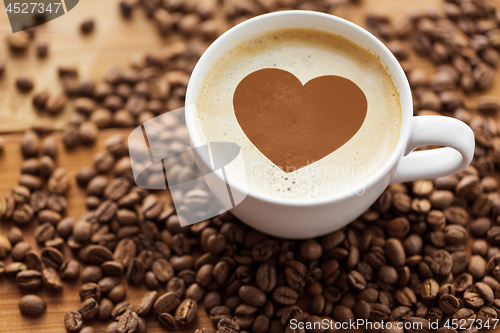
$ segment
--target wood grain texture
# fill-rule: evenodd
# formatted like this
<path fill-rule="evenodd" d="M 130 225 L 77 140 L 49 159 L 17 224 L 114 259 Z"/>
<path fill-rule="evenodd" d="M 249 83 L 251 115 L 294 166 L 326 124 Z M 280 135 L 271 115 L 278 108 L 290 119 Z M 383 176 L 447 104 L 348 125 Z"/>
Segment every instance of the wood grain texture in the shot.
<path fill-rule="evenodd" d="M 36 82 L 34 92 L 47 89 L 56 94 L 61 88 L 56 71 L 57 64 L 75 64 L 79 66 L 81 77 L 99 78 L 107 66 L 112 63 L 126 65 L 132 53 L 148 51 L 157 52 L 167 45 L 168 41 L 160 37 L 152 23 L 148 21 L 143 12 L 137 11 L 130 21 L 122 20 L 117 9 L 117 0 L 82 0 L 76 8 L 64 16 L 41 27 L 38 31 L 37 40 L 50 42 L 50 56 L 44 60 L 37 59 L 32 46 L 23 57 L 11 58 L 3 37 L 11 31 L 3 4 L 0 7 L 0 59 L 7 59 L 7 71 L 5 76 L 0 79 L 0 133 L 15 133 L 2 136 L 6 139 L 5 151 L 0 157 L 0 196 L 8 195 L 19 178 L 19 167 L 22 161 L 19 146 L 21 136 L 20 131 L 28 128 L 39 115 L 32 109 L 30 95 L 21 95 L 12 85 L 18 74 L 31 74 Z M 22 294 L 12 280 L 2 276 L 0 280 L 0 332 L 65 332 L 63 321 L 64 314 L 70 310 L 76 310 L 79 304 L 78 290 L 79 283 L 65 283 L 62 293 L 52 293 L 44 290 L 39 293 L 47 302 L 48 306 L 45 314 L 35 319 L 22 316 L 18 309 L 18 301 Z M 85 193 L 75 185 L 74 176 L 80 167 L 91 164 L 93 154 L 102 149 L 105 138 L 117 132 L 127 135 L 130 130 L 102 130 L 96 147 L 87 148 L 81 147 L 73 151 L 61 154 L 58 159 L 58 165 L 66 168 L 71 173 L 72 185 L 69 194 L 68 216 L 79 217 L 85 210 Z M 385 11 L 392 17 L 396 18 L 410 11 L 422 10 L 430 6 L 441 7 L 441 0 L 363 0 L 363 5 L 350 8 L 341 15 L 357 24 L 363 24 L 365 13 L 372 10 Z M 181 328 L 178 332 L 192 332 L 195 327 L 213 327 L 205 312 L 201 306 L 196 322 Z M 79 22 L 88 17 L 96 18 L 96 29 L 92 35 L 84 37 L 79 33 Z M 145 287 L 139 288 L 128 287 L 127 300 L 136 306 L 145 291 Z M 39 249 L 33 238 L 34 223 L 24 230 L 25 237 L 35 249 Z M 54 120 L 59 128 L 64 125 L 71 109 L 71 103 L 61 115 Z M 165 332 L 158 325 L 157 320 L 148 320 L 149 332 Z M 431 70 L 431 64 L 411 54 L 418 66 Z M 107 323 L 95 321 L 90 324 L 99 332 L 103 331 Z M 500 95 L 500 74 L 490 93 Z M 0 233 L 5 234 L 9 229 L 10 223 L 0 223 Z M 471 96 L 467 101 L 469 105 L 474 106 L 475 96 Z M 494 0 L 495 5 L 500 6 L 500 0 Z"/>

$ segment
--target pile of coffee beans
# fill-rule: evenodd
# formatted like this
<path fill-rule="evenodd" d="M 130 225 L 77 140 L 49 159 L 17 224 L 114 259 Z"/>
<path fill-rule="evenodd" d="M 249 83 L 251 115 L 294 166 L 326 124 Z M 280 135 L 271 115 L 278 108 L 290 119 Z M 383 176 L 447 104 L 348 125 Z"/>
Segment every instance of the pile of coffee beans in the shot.
<path fill-rule="evenodd" d="M 32 293 L 42 288 L 58 291 L 65 287 L 62 281 L 79 279 L 81 304 L 61 318 L 69 332 L 93 332 L 92 320 L 110 320 L 106 332 L 145 332 L 147 319 L 153 317 L 169 332 L 194 321 L 200 306 L 204 308 L 218 332 L 305 332 L 289 325 L 292 320 L 312 324 L 322 321 L 346 322 L 358 319 L 423 324 L 419 332 L 430 331 L 429 321 L 469 320 L 465 333 L 477 332 L 471 320 L 480 319 L 483 325 L 490 319 L 500 318 L 500 193 L 496 172 L 500 167 L 500 128 L 494 118 L 500 108 L 496 97 L 481 95 L 474 110 L 467 109 L 462 94 L 491 87 L 498 59 L 499 11 L 483 0 L 457 1 L 444 2 L 446 18 L 430 11 L 392 22 L 385 15 L 374 14 L 367 17 L 367 27 L 383 39 L 401 62 L 412 86 L 416 114 L 448 114 L 468 123 L 477 137 L 473 164 L 457 175 L 390 186 L 370 209 L 347 227 L 317 239 L 294 241 L 273 238 L 257 232 L 226 213 L 188 227 L 180 227 L 179 218 L 169 197 L 163 192 L 145 190 L 135 185 L 126 139 L 118 134 L 107 139 L 103 150 L 75 176 L 78 185 L 86 190 L 86 213 L 78 217 L 66 217 L 66 193 L 71 183 L 67 172 L 56 164 L 58 153 L 51 121 L 39 120 L 23 135 L 21 150 L 24 157 L 19 184 L 0 203 L 1 223 L 13 223 L 8 235 L 0 237 L 0 259 L 11 257 L 11 264 L 0 263 L 0 273 L 14 278 L 21 290 Z M 188 1 L 124 0 L 119 3 L 122 14 L 127 18 L 142 6 L 163 34 L 179 33 L 183 38 L 169 45 L 161 54 L 134 54 L 128 68 L 110 66 L 99 83 L 80 78 L 76 67 L 60 66 L 58 70 L 64 92 L 54 96 L 37 89 L 27 76 L 16 79 L 20 91 L 35 91 L 33 106 L 53 116 L 63 111 L 70 100 L 74 110 L 69 125 L 63 130 L 62 139 L 66 149 L 95 143 L 100 128 L 136 126 L 160 114 L 183 106 L 187 82 L 195 63 L 208 44 L 229 27 L 255 15 L 278 9 L 307 9 L 336 13 L 346 8 L 348 1 L 245 0 L 216 3 Z M 22 314 L 36 316 L 46 311 L 45 301 L 35 295 L 25 295 L 18 304 Z M 434 76 L 412 66 L 407 45 L 437 64 Z M 9 48 L 21 52 L 27 49 L 35 36 L 35 29 L 8 36 Z M 149 290 L 138 304 L 127 303 L 127 285 L 145 284 Z M 35 238 L 42 250 L 38 251 L 23 239 L 23 226 L 36 222 Z M 94 22 L 88 19 L 80 27 L 83 34 L 93 32 Z M 37 54 L 47 56 L 47 45 L 37 45 Z M 457 333 L 454 328 L 439 328 L 440 333 Z M 316 326 L 307 332 L 329 332 Z M 213 332 L 209 327 L 197 329 L 197 333 Z M 63 255 L 69 247 L 72 257 Z"/>
<path fill-rule="evenodd" d="M 199 58 L 210 43 L 229 28 L 253 16 L 276 10 L 293 9 L 313 10 L 336 14 L 348 5 L 360 2 L 355 0 L 302 1 L 292 0 L 274 0 L 212 1 L 189 0 L 185 1 L 171 0 L 162 1 L 152 0 L 124 0 L 119 3 L 119 9 L 125 18 L 129 18 L 136 11 L 142 8 L 156 25 L 160 34 L 170 37 L 179 36 L 177 40 L 168 44 L 165 49 L 156 54 L 149 52 L 131 55 L 129 68 L 122 68 L 114 63 L 103 73 L 102 82 L 95 82 L 89 79 L 80 77 L 77 67 L 64 64 L 56 69 L 61 81 L 61 92 L 52 96 L 44 87 L 37 87 L 31 76 L 21 76 L 15 79 L 16 87 L 23 93 L 35 92 L 31 95 L 33 107 L 42 115 L 57 116 L 64 112 L 71 112 L 69 123 L 63 130 L 63 141 L 66 148 L 71 149 L 81 144 L 86 145 L 93 144 L 99 129 L 114 127 L 130 127 L 142 124 L 160 114 L 183 107 L 187 84 L 190 74 Z M 34 43 L 37 55 L 42 58 L 48 56 L 48 44 L 44 42 L 35 42 L 37 27 L 6 36 L 6 41 L 14 56 L 28 52 Z M 91 17 L 80 23 L 81 34 L 90 34 L 96 24 Z M 41 119 L 43 129 L 50 130 L 53 124 Z M 7 66 L 0 60 L 0 77 Z"/>
<path fill-rule="evenodd" d="M 463 93 L 488 90 L 493 84 L 495 79 L 495 70 L 500 59 L 500 19 L 498 10 L 487 1 L 450 0 L 444 3 L 444 17 L 432 9 L 401 18 L 395 22 L 391 22 L 387 16 L 378 14 L 368 15 L 366 22 L 367 28 L 385 41 L 388 47 L 400 61 L 407 75 L 413 91 L 415 114 L 423 114 L 446 113 L 463 120 L 464 101 Z M 482 95 L 477 102 L 476 108 L 482 115 L 495 116 L 500 109 L 500 100 L 495 96 Z M 420 56 L 427 58 L 436 65 L 436 72 L 432 75 L 420 68 L 413 66 L 408 50 L 412 47 Z"/>

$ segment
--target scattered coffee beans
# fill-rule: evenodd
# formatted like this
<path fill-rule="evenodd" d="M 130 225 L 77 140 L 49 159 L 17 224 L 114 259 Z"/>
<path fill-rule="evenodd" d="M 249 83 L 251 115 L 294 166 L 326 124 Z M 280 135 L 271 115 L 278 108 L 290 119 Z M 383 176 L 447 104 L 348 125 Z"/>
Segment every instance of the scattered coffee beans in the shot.
<path fill-rule="evenodd" d="M 46 304 L 43 299 L 36 295 L 25 295 L 20 299 L 19 304 L 19 308 L 22 314 L 30 316 L 38 316 L 44 313 L 46 309 Z"/>

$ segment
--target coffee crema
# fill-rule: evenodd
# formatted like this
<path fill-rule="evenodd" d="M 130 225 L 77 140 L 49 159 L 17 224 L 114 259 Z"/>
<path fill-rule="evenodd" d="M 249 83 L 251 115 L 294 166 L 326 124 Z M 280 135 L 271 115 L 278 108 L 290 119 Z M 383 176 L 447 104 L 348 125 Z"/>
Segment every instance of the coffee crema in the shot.
<path fill-rule="evenodd" d="M 393 151 L 399 138 L 401 119 L 401 110 L 398 93 L 390 77 L 376 56 L 340 36 L 312 29 L 292 28 L 258 34 L 236 45 L 222 56 L 210 69 L 204 80 L 196 100 L 198 127 L 202 141 L 207 142 L 232 142 L 240 146 L 244 167 L 239 163 L 234 163 L 225 168 L 228 177 L 233 181 L 240 182 L 257 191 L 275 196 L 298 199 L 323 197 L 348 191 L 371 176 L 382 167 Z M 365 119 L 357 132 L 349 141 L 329 155 L 317 161 L 307 161 L 306 166 L 295 171 L 284 170 L 272 162 L 258 150 L 245 134 L 237 120 L 233 105 L 233 95 L 238 84 L 249 74 L 265 68 L 276 68 L 290 72 L 298 78 L 303 85 L 314 78 L 327 75 L 341 76 L 354 82 L 365 94 L 368 106 Z M 271 147 L 274 142 L 267 142 Z"/>

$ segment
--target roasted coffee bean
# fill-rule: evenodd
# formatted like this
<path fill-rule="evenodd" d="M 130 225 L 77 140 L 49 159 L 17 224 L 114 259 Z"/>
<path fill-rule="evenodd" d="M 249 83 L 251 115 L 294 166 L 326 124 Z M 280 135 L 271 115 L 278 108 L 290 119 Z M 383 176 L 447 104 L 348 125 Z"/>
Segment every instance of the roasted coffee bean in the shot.
<path fill-rule="evenodd" d="M 297 301 L 298 295 L 296 291 L 291 288 L 285 286 L 281 286 L 276 288 L 273 292 L 273 298 L 277 303 L 285 305 L 293 305 Z"/>
<path fill-rule="evenodd" d="M 24 157 L 24 158 L 37 157 L 39 152 L 40 140 L 36 132 L 32 131 L 33 130 L 29 130 L 24 133 L 24 134 L 21 141 L 21 151 Z"/>
<path fill-rule="evenodd" d="M 481 322 L 485 324 L 485 325 L 492 324 L 494 319 L 496 319 L 498 315 L 495 309 L 491 307 L 487 306 L 482 306 L 477 313 L 476 317 L 478 321 L 481 320 Z"/>
<path fill-rule="evenodd" d="M 91 195 L 99 197 L 101 196 L 108 183 L 108 177 L 107 177 L 103 175 L 99 175 L 94 177 L 88 182 L 86 189 L 87 189 L 87 195 Z"/>
<path fill-rule="evenodd" d="M 348 282 L 350 286 L 356 290 L 364 290 L 366 287 L 366 280 L 360 272 L 353 270 L 348 274 Z"/>
<path fill-rule="evenodd" d="M 231 311 L 228 307 L 224 306 L 218 306 L 213 308 L 210 312 L 210 318 L 214 325 L 218 325 L 216 324 L 223 318 L 231 318 Z"/>
<path fill-rule="evenodd" d="M 427 311 L 428 311 L 427 307 L 424 303 L 420 302 L 417 302 L 415 311 L 415 315 L 422 317 L 424 317 L 427 315 Z"/>
<path fill-rule="evenodd" d="M 127 192 L 130 186 L 130 185 L 129 181 L 125 178 L 121 177 L 120 178 L 116 178 L 111 181 L 107 186 L 104 191 L 104 196 L 109 199 L 116 201 L 124 196 Z"/>
<path fill-rule="evenodd" d="M 61 250 L 65 242 L 63 238 L 59 237 L 55 237 L 52 239 L 48 240 L 43 244 L 47 247 L 54 247 L 60 250 Z"/>
<path fill-rule="evenodd" d="M 356 318 L 361 319 L 367 319 L 370 317 L 371 309 L 370 303 L 367 303 L 369 302 L 362 300 L 360 300 L 355 303 L 353 311 L 356 316 Z"/>
<path fill-rule="evenodd" d="M 129 309 L 125 313 L 121 315 L 118 321 L 117 330 L 118 333 L 132 333 L 136 331 L 139 323 L 139 319 L 138 314 Z"/>
<path fill-rule="evenodd" d="M 62 264 L 59 269 L 59 273 L 62 279 L 68 280 L 72 280 L 77 278 L 79 276 L 80 272 L 80 266 L 79 262 L 73 259 L 69 259 L 65 261 Z"/>
<path fill-rule="evenodd" d="M 48 156 L 42 156 L 40 158 L 39 173 L 42 178 L 46 179 L 50 177 L 56 168 L 54 160 L 54 157 Z M 56 155 L 54 152 L 49 150 L 50 148 L 45 145 L 47 145 L 46 143 L 48 138 L 47 137 L 44 141 L 43 153 L 47 154 Z M 47 207 L 54 210 L 56 210 L 55 209 L 49 206 Z M 48 205 L 49 201 L 47 201 Z"/>
<path fill-rule="evenodd" d="M 42 262 L 40 256 L 35 251 L 31 250 L 27 252 L 26 253 L 25 258 L 24 260 L 28 269 L 30 269 L 40 271 L 42 270 Z"/>
<path fill-rule="evenodd" d="M 57 158 L 58 154 L 58 149 L 57 142 L 53 136 L 50 136 L 45 138 L 42 142 L 42 155 L 43 155 L 40 159 L 40 170 L 43 177 L 48 177 L 53 172 L 48 173 L 43 171 L 44 167 L 43 164 L 53 164 L 52 162 Z M 44 130 L 45 133 L 52 130 L 48 128 Z M 49 168 L 53 171 L 54 168 Z"/>
<path fill-rule="evenodd" d="M 456 275 L 466 270 L 467 267 L 469 263 L 467 254 L 463 251 L 456 251 L 452 253 L 452 255 L 453 263 L 451 273 Z"/>
<path fill-rule="evenodd" d="M 109 292 L 116 286 L 120 283 L 120 279 L 116 277 L 108 276 L 103 278 L 98 282 L 97 286 L 98 285 L 102 293 L 104 293 L 104 294 Z"/>
<path fill-rule="evenodd" d="M 189 323 L 193 321 L 196 317 L 198 308 L 198 306 L 197 302 L 191 299 L 187 298 L 177 307 L 177 308 L 175 312 L 175 319 L 178 323 L 183 324 Z"/>
<path fill-rule="evenodd" d="M 110 200 L 107 200 L 102 202 L 101 203 L 98 207 L 95 212 L 95 215 L 98 221 L 98 222 L 103 223 L 109 222 L 115 215 L 117 210 L 117 204 Z"/>
<path fill-rule="evenodd" d="M 45 312 L 46 308 L 46 303 L 43 299 L 36 295 L 24 295 L 20 300 L 18 305 L 20 310 L 23 315 L 34 316 L 39 316 Z"/>
<path fill-rule="evenodd" d="M 453 263 L 453 259 L 449 252 L 448 252 L 444 250 L 438 250 L 434 256 L 433 260 L 431 264 L 431 268 L 436 274 L 445 275 L 449 274 L 451 271 Z"/>
<path fill-rule="evenodd" d="M 25 263 L 19 262 L 11 262 L 11 263 L 7 265 L 6 264 L 4 268 L 5 274 L 9 275 L 14 276 L 21 271 L 27 270 L 28 268 Z"/>
<path fill-rule="evenodd" d="M 106 320 L 110 318 L 111 317 L 111 313 L 113 309 L 113 304 L 111 300 L 107 298 L 102 298 L 99 304 L 98 318 L 102 320 Z"/>
<path fill-rule="evenodd" d="M 20 270 L 16 275 L 16 281 L 19 287 L 25 289 L 29 290 L 33 290 L 39 288 L 42 284 L 42 273 L 38 271 L 34 270 Z"/>
<path fill-rule="evenodd" d="M 451 318 L 457 320 L 455 321 L 470 320 L 475 320 L 476 316 L 473 310 L 468 308 L 461 308 L 454 313 Z"/>
<path fill-rule="evenodd" d="M 388 319 L 391 312 L 389 306 L 381 303 L 372 303 L 371 306 L 371 311 L 369 319 L 377 321 L 386 320 Z"/>
<path fill-rule="evenodd" d="M 65 314 L 64 320 L 65 326 L 68 332 L 79 332 L 81 329 L 83 325 L 83 320 L 82 315 L 78 312 L 74 311 L 70 311 Z"/>
<path fill-rule="evenodd" d="M 409 317 L 413 316 L 413 311 L 408 307 L 404 306 L 400 306 L 396 308 L 391 312 L 391 313 L 388 320 L 393 321 L 400 321 Z"/>
<path fill-rule="evenodd" d="M 97 314 L 99 310 L 99 305 L 97 301 L 95 299 L 91 298 L 86 298 L 88 299 L 83 300 L 79 307 L 78 312 L 80 312 L 84 320 L 89 320 L 95 317 Z"/>
<path fill-rule="evenodd" d="M 282 309 L 281 318 L 281 324 L 285 326 L 289 324 L 292 319 L 299 320 L 303 319 L 304 318 L 304 314 L 302 310 L 298 307 L 293 305 L 289 306 Z"/>
<path fill-rule="evenodd" d="M 390 284 L 395 284 L 398 280 L 398 276 L 399 278 L 397 271 L 394 267 L 390 266 L 382 266 L 379 270 L 378 274 L 378 278 L 385 283 Z"/>
<path fill-rule="evenodd" d="M 257 285 L 261 290 L 265 292 L 269 292 L 273 290 L 277 283 L 277 273 L 274 267 L 267 264 L 263 264 L 257 269 L 256 276 L 256 281 Z M 217 264 L 214 269 L 214 278 L 220 283 L 225 281 L 216 275 L 222 274 L 228 276 L 228 271 L 226 271 L 221 267 L 217 268 Z M 226 269 L 229 269 L 228 265 Z"/>
<path fill-rule="evenodd" d="M 64 257 L 62 253 L 58 250 L 56 248 L 50 247 L 46 247 L 42 249 L 41 254 L 41 258 L 43 263 L 47 266 L 52 267 L 58 270 L 64 261 Z"/>
<path fill-rule="evenodd" d="M 12 198 L 17 204 L 22 203 L 27 203 L 29 200 L 31 191 L 27 187 L 20 185 L 16 185 L 12 190 Z"/>
<path fill-rule="evenodd" d="M 108 261 L 101 264 L 101 269 L 103 274 L 107 276 L 114 276 L 118 277 L 122 275 L 123 273 L 123 266 L 120 262 L 116 261 Z"/>
<path fill-rule="evenodd" d="M 106 328 L 104 332 L 107 333 L 117 333 L 117 328 L 118 324 L 115 320 L 115 322 L 110 323 Z"/>
<path fill-rule="evenodd" d="M 148 314 L 151 310 L 156 301 L 158 296 L 158 292 L 156 291 L 152 291 L 150 292 L 149 292 L 144 295 L 136 309 L 136 313 L 140 316 L 144 316 Z"/>
<path fill-rule="evenodd" d="M 491 305 L 495 299 L 493 290 L 492 289 L 489 285 L 483 282 L 477 282 L 475 285 L 476 289 L 478 293 L 484 300 L 486 305 Z"/>
<path fill-rule="evenodd" d="M 174 269 L 171 263 L 164 259 L 156 259 L 152 264 L 151 269 L 152 271 L 155 275 L 159 282 L 164 283 L 174 276 Z"/>
<path fill-rule="evenodd" d="M 440 286 L 439 293 L 438 292 L 439 297 L 446 294 L 455 295 L 456 295 L 456 288 L 454 284 L 450 283 L 445 283 Z"/>
<path fill-rule="evenodd" d="M 97 125 L 93 122 L 89 121 L 84 121 L 80 126 L 78 130 L 79 139 L 82 144 L 86 145 L 90 145 L 94 144 L 97 138 L 98 130 L 98 129 Z"/>
<path fill-rule="evenodd" d="M 90 238 L 92 231 L 92 224 L 87 221 L 83 220 L 79 220 L 75 222 L 73 227 L 72 234 L 76 241 L 82 244 L 83 244 L 87 243 L 90 239 Z"/>
<path fill-rule="evenodd" d="M 163 209 L 164 202 L 163 201 L 158 199 L 155 195 L 151 194 L 150 195 L 143 199 L 142 210 L 145 218 L 148 219 L 153 219 L 157 217 L 161 212 Z"/>
<path fill-rule="evenodd" d="M 102 277 L 102 272 L 99 266 L 89 265 L 91 266 L 87 266 L 81 270 L 80 275 L 80 279 L 82 283 L 86 283 L 91 282 L 97 283 Z"/>
<path fill-rule="evenodd" d="M 135 284 L 141 284 L 144 279 L 145 271 L 143 262 L 139 259 L 138 258 L 134 258 L 131 262 L 129 266 L 126 274 L 128 282 Z"/>
<path fill-rule="evenodd" d="M 207 247 L 209 252 L 216 254 L 223 252 L 226 246 L 226 240 L 224 235 L 220 234 L 215 234 L 210 236 L 209 236 L 207 240 Z"/>
<path fill-rule="evenodd" d="M 238 293 L 241 299 L 246 303 L 252 306 L 259 307 L 264 305 L 266 301 L 266 296 L 264 292 L 263 292 L 259 289 L 255 287 L 247 285 L 243 285 L 245 286 L 240 287 Z"/>
<path fill-rule="evenodd" d="M 57 224 L 61 219 L 61 215 L 57 212 L 53 210 L 49 209 L 44 209 L 39 212 L 37 218 L 38 216 L 38 222 L 43 223 L 47 222 L 52 224 L 53 225 L 57 225 Z M 49 197 L 47 205 L 49 206 L 52 205 L 51 201 L 52 197 Z"/>
<path fill-rule="evenodd" d="M 78 144 L 78 129 L 76 125 L 72 124 L 67 126 L 63 129 L 61 139 L 66 149 L 70 149 L 75 148 Z"/>
<path fill-rule="evenodd" d="M 155 315 L 157 316 L 162 313 L 173 313 L 180 303 L 180 296 L 173 292 L 168 292 L 158 297 L 154 304 L 153 309 Z"/>
<path fill-rule="evenodd" d="M 338 305 L 334 308 L 333 313 L 333 317 L 336 321 L 341 322 L 346 322 L 353 321 L 355 317 L 351 309 L 348 308 L 342 305 Z"/>
<path fill-rule="evenodd" d="M 40 243 L 44 243 L 48 240 L 52 239 L 54 237 L 56 230 L 54 226 L 54 225 L 49 222 L 47 222 L 40 224 L 35 230 L 35 239 Z"/>
<path fill-rule="evenodd" d="M 124 239 L 119 241 L 115 249 L 113 256 L 115 261 L 121 262 L 124 268 L 128 268 L 129 264 L 136 255 L 137 251 L 137 246 L 133 240 L 129 239 Z"/>
<path fill-rule="evenodd" d="M 311 240 L 313 239 L 302 242 L 300 246 L 300 257 L 307 261 L 311 261 L 316 260 L 320 258 L 322 254 L 322 249 L 321 245 L 314 240 Z"/>
<path fill-rule="evenodd" d="M 42 180 L 38 177 L 33 175 L 27 174 L 22 174 L 19 179 L 19 185 L 24 186 L 33 192 L 34 191 L 40 190 L 42 187 Z"/>
<path fill-rule="evenodd" d="M 109 249 L 104 246 L 100 245 L 88 245 L 82 250 L 81 255 L 82 258 L 86 263 L 91 264 L 100 265 L 105 262 L 113 260 L 113 254 Z"/>
<path fill-rule="evenodd" d="M 50 96 L 47 100 L 47 102 L 45 105 L 45 109 L 48 113 L 52 115 L 56 115 L 62 112 L 67 103 L 68 99 L 65 93 L 60 93 L 54 96 Z M 75 140 L 76 134 L 76 129 L 71 126 L 67 126 L 63 129 L 71 131 L 69 132 L 63 132 L 62 140 L 64 145 L 68 148 L 73 148 L 71 140 Z M 67 80 L 66 83 L 72 82 L 71 80 Z"/>
<path fill-rule="evenodd" d="M 186 289 L 184 280 L 181 279 L 177 277 L 174 277 L 170 279 L 167 284 L 167 291 L 177 293 L 181 298 L 184 294 Z"/>
<path fill-rule="evenodd" d="M 149 271 L 145 273 L 145 283 L 147 287 L 151 290 L 158 290 L 160 285 L 154 273 L 150 271 Z M 169 291 L 171 290 L 166 290 Z"/>
<path fill-rule="evenodd" d="M 417 298 L 414 292 L 408 287 L 403 287 L 403 288 L 396 291 L 395 296 L 396 300 L 402 305 L 404 306 L 411 307 L 415 305 L 417 301 Z"/>
<path fill-rule="evenodd" d="M 94 157 L 93 164 L 96 171 L 100 173 L 105 173 L 109 171 L 113 166 L 115 162 L 115 157 L 114 159 L 113 155 L 106 151 L 104 151 L 97 153 Z"/>
<path fill-rule="evenodd" d="M 25 225 L 31 222 L 34 216 L 34 211 L 32 207 L 26 204 L 21 204 L 17 206 L 13 212 L 12 218 L 15 223 L 19 225 Z"/>
<path fill-rule="evenodd" d="M 216 306 L 217 306 L 221 305 L 222 301 L 221 297 L 221 293 L 217 291 L 209 291 L 205 296 L 203 300 L 203 304 L 207 312 L 208 311 L 209 311 Z"/>
<path fill-rule="evenodd" d="M 116 304 L 111 313 L 112 318 L 116 320 L 123 314 L 128 311 L 132 311 L 132 306 L 130 303 L 126 302 L 121 302 L 117 304 Z"/>
<path fill-rule="evenodd" d="M 52 174 L 47 183 L 47 187 L 50 193 L 55 194 L 64 195 L 67 191 L 69 187 L 70 178 L 68 172 L 63 168 L 59 167 L 54 170 Z"/>
<path fill-rule="evenodd" d="M 115 304 L 116 303 L 121 301 L 126 298 L 127 290 L 124 284 L 119 284 L 110 290 L 108 294 L 108 298 L 112 300 Z"/>
<path fill-rule="evenodd" d="M 48 288 L 52 290 L 59 291 L 63 289 L 63 285 L 58 273 L 54 268 L 50 267 L 47 267 L 42 270 L 42 277 L 43 285 Z"/>
<path fill-rule="evenodd" d="M 473 255 L 469 260 L 469 265 L 467 269 L 467 270 L 474 278 L 479 279 L 483 278 L 486 272 L 486 262 L 482 257 L 477 255 Z"/>
<path fill-rule="evenodd" d="M 92 298 L 98 302 L 99 302 L 101 295 L 101 289 L 97 284 L 93 283 L 84 283 L 80 288 L 79 293 L 81 301 L 83 301 L 89 298 Z"/>
<path fill-rule="evenodd" d="M 420 294 L 423 300 L 428 301 L 434 300 L 436 297 L 439 291 L 439 284 L 433 279 L 427 279 L 422 283 L 421 287 L 421 291 Z"/>
<path fill-rule="evenodd" d="M 455 296 L 448 294 L 443 294 L 439 299 L 439 306 L 442 311 L 447 314 L 453 314 L 460 306 L 460 302 Z"/>
<path fill-rule="evenodd" d="M 22 241 L 22 242 L 17 243 L 12 249 L 11 254 L 13 261 L 25 261 L 26 253 L 31 250 L 31 245 L 27 242 Z M 7 250 L 10 250 L 8 246 L 10 246 L 10 242 L 4 237 L 2 236 L 4 240 L 4 245 L 3 249 L 4 253 L 8 253 Z M 0 241 L 1 245 L 2 241 Z"/>
<path fill-rule="evenodd" d="M 206 286 L 210 283 L 212 279 L 213 265 L 209 264 L 204 264 L 206 265 L 201 266 L 198 271 L 196 277 L 196 282 L 202 286 Z"/>
<path fill-rule="evenodd" d="M 62 238 L 66 239 L 72 234 L 75 222 L 75 219 L 68 217 L 66 217 L 58 222 L 56 228 L 57 232 Z"/>
<path fill-rule="evenodd" d="M 235 333 L 240 331 L 240 327 L 237 323 L 237 322 L 231 319 L 227 318 L 223 318 L 218 322 L 217 326 L 218 332 L 225 333 Z"/>
<path fill-rule="evenodd" d="M 484 301 L 478 293 L 469 290 L 464 292 L 463 299 L 464 303 L 469 307 L 477 308 L 482 306 L 484 303 Z"/>
<path fill-rule="evenodd" d="M 97 176 L 97 175 L 93 168 L 89 167 L 82 167 L 78 172 L 76 176 L 76 180 L 79 186 L 81 187 L 85 187 L 93 178 Z"/>
<path fill-rule="evenodd" d="M 27 174 L 34 175 L 38 174 L 40 166 L 40 162 L 38 158 L 29 158 L 25 160 L 24 160 L 21 166 L 21 173 L 23 174 Z"/>
<path fill-rule="evenodd" d="M 388 224 L 386 228 L 388 234 L 392 237 L 398 238 L 402 238 L 406 236 L 410 231 L 410 223 L 406 218 L 400 217 L 398 218 L 392 219 Z"/>
<path fill-rule="evenodd" d="M 141 317 L 139 317 L 138 322 L 138 324 L 136 332 L 139 333 L 146 333 L 147 331 L 147 323 L 145 319 Z"/>
<path fill-rule="evenodd" d="M 1 235 L 0 236 L 0 259 L 6 258 L 9 253 L 11 252 L 12 248 L 10 241 L 5 237 Z M 21 254 L 24 260 L 24 256 L 25 252 L 24 250 L 22 254 Z M 26 243 L 28 247 L 30 245 Z M 24 249 L 27 246 L 23 246 Z M 19 260 L 17 261 L 21 261 L 23 260 Z"/>
<path fill-rule="evenodd" d="M 12 245 L 14 245 L 22 241 L 23 239 L 23 234 L 21 230 L 17 227 L 16 226 L 12 226 L 10 229 L 7 237 L 11 244 Z M 5 240 L 1 240 L 0 242 L 5 242 Z"/>
<path fill-rule="evenodd" d="M 158 316 L 158 320 L 161 326 L 165 328 L 166 330 L 170 331 L 174 331 L 176 330 L 178 326 L 174 316 L 168 313 L 163 313 Z"/>

